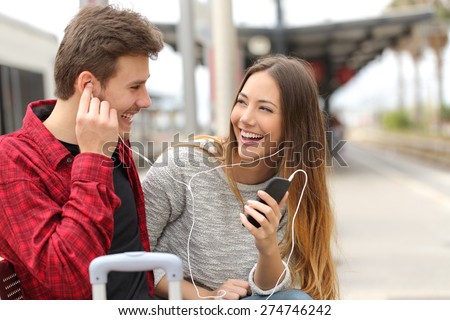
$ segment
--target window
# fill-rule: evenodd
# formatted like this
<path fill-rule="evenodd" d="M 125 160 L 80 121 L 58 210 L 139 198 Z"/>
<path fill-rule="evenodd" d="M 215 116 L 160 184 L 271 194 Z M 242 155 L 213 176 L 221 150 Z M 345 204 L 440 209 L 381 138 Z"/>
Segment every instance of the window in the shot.
<path fill-rule="evenodd" d="M 44 97 L 43 74 L 26 70 L 0 65 L 0 134 L 8 133 L 19 129 L 22 125 L 22 120 L 25 114 L 26 108 L 29 103 L 33 101 L 43 99 Z"/>

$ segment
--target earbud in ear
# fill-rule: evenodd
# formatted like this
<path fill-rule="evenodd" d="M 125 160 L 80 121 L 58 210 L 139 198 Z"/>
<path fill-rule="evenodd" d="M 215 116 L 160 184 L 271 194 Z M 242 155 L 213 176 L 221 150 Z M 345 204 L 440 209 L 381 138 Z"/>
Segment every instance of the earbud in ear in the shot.
<path fill-rule="evenodd" d="M 87 85 L 87 84 L 91 83 L 91 80 L 87 81 L 84 85 L 84 89 Z M 91 99 L 94 97 L 92 91 L 91 93 Z"/>

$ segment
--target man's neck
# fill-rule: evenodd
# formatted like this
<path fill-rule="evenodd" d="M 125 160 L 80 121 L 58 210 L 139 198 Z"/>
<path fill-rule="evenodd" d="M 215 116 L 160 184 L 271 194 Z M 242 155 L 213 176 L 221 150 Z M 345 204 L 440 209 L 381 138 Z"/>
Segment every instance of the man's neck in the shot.
<path fill-rule="evenodd" d="M 77 100 L 73 97 L 68 100 L 64 100 L 58 99 L 54 108 L 54 109 L 48 118 L 44 121 L 44 125 L 58 140 L 73 144 L 78 144 L 77 141 L 75 131 L 76 117 L 78 108 L 78 104 Z"/>

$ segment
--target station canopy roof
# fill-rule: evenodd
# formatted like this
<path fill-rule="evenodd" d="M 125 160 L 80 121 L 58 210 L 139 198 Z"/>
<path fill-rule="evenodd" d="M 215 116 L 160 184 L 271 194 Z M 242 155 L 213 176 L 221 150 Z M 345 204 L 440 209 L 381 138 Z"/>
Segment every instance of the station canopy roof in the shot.
<path fill-rule="evenodd" d="M 281 32 L 276 29 L 246 28 L 238 28 L 239 41 L 241 46 L 245 51 L 245 58 L 253 60 L 256 56 L 250 52 L 248 44 L 255 35 L 261 35 L 270 39 L 272 49 L 278 41 L 282 41 L 282 52 L 300 57 L 311 62 L 316 72 L 317 81 L 326 85 L 327 89 L 332 91 L 347 81 L 363 67 L 379 55 L 385 49 L 389 47 L 396 47 L 400 40 L 410 35 L 414 26 L 422 22 L 433 19 L 434 13 L 430 8 L 423 8 L 404 11 L 391 12 L 378 17 L 341 22 L 337 22 L 306 26 L 285 28 Z"/>
<path fill-rule="evenodd" d="M 411 35 L 414 25 L 432 20 L 435 12 L 429 7 L 420 7 L 406 10 L 392 11 L 376 17 L 340 22 L 333 22 L 311 25 L 279 28 L 255 27 L 249 27 L 237 26 L 237 32 L 239 45 L 244 55 L 244 63 L 246 67 L 259 56 L 254 50 L 250 51 L 252 46 L 260 50 L 270 41 L 269 46 L 272 54 L 279 52 L 303 58 L 312 64 L 322 91 L 326 91 L 328 95 L 345 83 L 367 64 L 381 54 L 384 49 L 391 47 L 396 47 L 401 39 Z M 176 48 L 176 25 L 156 24 L 164 34 L 165 42 Z M 199 61 L 204 61 L 203 57 L 202 42 L 197 40 L 197 53 Z"/>

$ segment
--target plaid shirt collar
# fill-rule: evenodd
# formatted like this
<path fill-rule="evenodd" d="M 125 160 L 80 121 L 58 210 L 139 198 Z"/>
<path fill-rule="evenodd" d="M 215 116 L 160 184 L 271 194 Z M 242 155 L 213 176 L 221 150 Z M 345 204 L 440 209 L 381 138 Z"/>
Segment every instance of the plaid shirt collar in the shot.
<path fill-rule="evenodd" d="M 43 120 L 45 120 L 55 107 L 56 100 L 43 100 L 30 103 L 27 107 L 26 115 L 23 120 L 23 131 L 28 133 L 30 139 L 34 141 L 36 146 L 42 151 L 51 167 L 55 170 L 61 162 L 72 156 L 70 153 L 43 124 Z"/>

